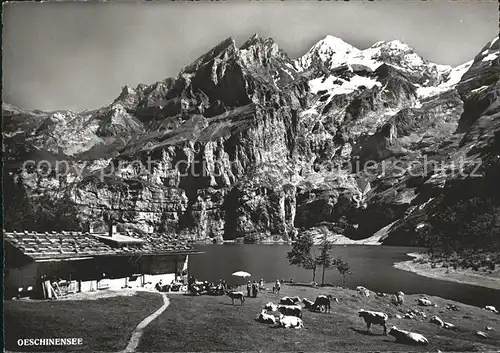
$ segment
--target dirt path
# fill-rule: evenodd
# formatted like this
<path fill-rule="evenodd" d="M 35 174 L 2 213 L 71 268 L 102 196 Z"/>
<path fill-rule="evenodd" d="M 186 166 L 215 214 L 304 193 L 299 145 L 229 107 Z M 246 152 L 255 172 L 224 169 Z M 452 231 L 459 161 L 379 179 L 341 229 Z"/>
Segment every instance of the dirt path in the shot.
<path fill-rule="evenodd" d="M 144 330 L 149 324 L 166 310 L 170 303 L 168 298 L 165 293 L 161 293 L 164 303 L 159 309 L 146 318 L 140 322 L 132 333 L 132 335 L 126 348 L 120 353 L 128 353 L 135 352 L 141 338 Z"/>

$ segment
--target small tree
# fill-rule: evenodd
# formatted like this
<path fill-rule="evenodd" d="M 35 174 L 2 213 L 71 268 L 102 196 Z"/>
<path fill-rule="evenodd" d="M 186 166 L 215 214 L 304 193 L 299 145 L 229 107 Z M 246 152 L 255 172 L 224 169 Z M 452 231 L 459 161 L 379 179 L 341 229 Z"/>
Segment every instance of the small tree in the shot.
<path fill-rule="evenodd" d="M 314 242 L 313 238 L 311 234 L 305 234 L 301 236 L 293 243 L 291 251 L 287 253 L 287 257 L 291 265 L 302 267 L 309 270 L 312 270 L 313 274 L 313 281 L 315 281 L 316 269 L 317 269 L 318 261 L 314 252 L 313 245 L 314 247 Z"/>
<path fill-rule="evenodd" d="M 333 246 L 331 242 L 327 240 L 327 233 L 326 229 L 323 229 L 323 234 L 324 234 L 322 242 L 320 246 L 320 254 L 318 258 L 318 264 L 322 266 L 322 280 L 321 284 L 324 285 L 325 272 L 327 268 L 329 268 L 335 265 L 335 260 L 332 255 L 331 252 Z"/>
<path fill-rule="evenodd" d="M 305 269 L 312 270 L 312 282 L 315 282 L 315 278 L 317 269 L 318 264 L 319 266 L 318 258 L 316 258 L 314 253 L 311 253 L 307 259 L 306 259 L 304 264 L 303 266 Z"/>
<path fill-rule="evenodd" d="M 344 261 L 340 258 L 336 260 L 336 265 L 338 272 L 342 275 L 343 281 L 343 285 L 345 288 L 346 283 L 346 279 L 348 275 L 351 275 L 349 264 L 345 261 Z"/>

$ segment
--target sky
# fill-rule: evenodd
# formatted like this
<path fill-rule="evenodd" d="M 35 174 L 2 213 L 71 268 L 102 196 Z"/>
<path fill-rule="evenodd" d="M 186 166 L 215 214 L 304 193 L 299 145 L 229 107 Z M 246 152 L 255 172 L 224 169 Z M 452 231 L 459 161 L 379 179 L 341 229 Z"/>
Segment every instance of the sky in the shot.
<path fill-rule="evenodd" d="M 226 38 L 233 37 L 239 46 L 255 32 L 264 37 L 272 37 L 289 56 L 297 57 L 305 53 L 315 43 L 329 34 L 338 37 L 360 49 L 367 48 L 377 41 L 399 39 L 412 47 L 424 58 L 433 62 L 455 66 L 472 59 L 484 45 L 498 34 L 498 3 L 494 0 L 470 1 L 405 1 L 401 0 L 340 2 L 334 1 L 259 1 L 240 0 L 229 2 L 135 2 L 131 1 L 111 2 L 63 2 L 51 3 L 19 2 L 3 4 L 3 59 L 2 63 L 3 101 L 23 108 L 47 110 L 68 109 L 79 111 L 101 107 L 114 101 L 124 85 L 151 84 L 177 74 L 184 67 Z"/>

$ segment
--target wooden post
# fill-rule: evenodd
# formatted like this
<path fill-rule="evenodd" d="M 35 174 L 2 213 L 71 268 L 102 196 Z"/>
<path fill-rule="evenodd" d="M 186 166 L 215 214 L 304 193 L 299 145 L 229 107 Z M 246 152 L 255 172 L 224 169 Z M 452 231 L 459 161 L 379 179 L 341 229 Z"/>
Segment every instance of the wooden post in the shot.
<path fill-rule="evenodd" d="M 178 266 L 178 256 L 175 256 L 174 259 L 174 281 L 177 282 L 177 278 Z"/>

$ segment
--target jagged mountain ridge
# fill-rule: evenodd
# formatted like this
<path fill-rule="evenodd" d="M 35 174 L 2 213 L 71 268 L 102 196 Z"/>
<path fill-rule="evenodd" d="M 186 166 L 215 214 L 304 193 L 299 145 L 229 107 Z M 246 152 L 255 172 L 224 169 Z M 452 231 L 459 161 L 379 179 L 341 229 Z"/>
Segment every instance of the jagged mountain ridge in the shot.
<path fill-rule="evenodd" d="M 410 168 L 410 164 L 430 154 L 445 157 L 463 154 L 461 140 L 472 127 L 456 129 L 472 118 L 466 114 L 469 100 L 466 94 L 479 87 L 467 88 L 464 79 L 479 65 L 498 81 L 498 40 L 489 43 L 475 60 L 455 69 L 427 62 L 407 46 L 397 41 L 377 43 L 362 51 L 328 35 L 301 58 L 292 61 L 273 40 L 253 36 L 238 49 L 233 39 L 227 39 L 183 69 L 177 76 L 148 86 L 124 87 L 118 98 L 108 106 L 84 114 L 28 112 L 3 106 L 7 156 L 12 165 L 34 155 L 59 159 L 71 158 L 77 164 L 86 164 L 83 176 L 69 175 L 64 181 L 41 177 L 34 171 L 15 172 L 13 177 L 22 184 L 30 200 L 35 203 L 38 195 L 51 191 L 56 198 L 67 194 L 78 204 L 80 220 L 102 222 L 112 208 L 120 227 L 145 231 L 164 230 L 199 240 L 244 237 L 250 239 L 293 237 L 299 229 L 313 229 L 325 225 L 334 233 L 347 235 L 353 238 L 366 238 L 387 225 L 402 220 L 420 198 L 422 184 L 433 193 L 440 193 L 450 178 L 427 175 L 411 185 L 408 175 L 392 175 L 392 169 L 369 173 L 351 168 L 358 161 L 373 160 Z M 148 159 L 153 162 L 151 170 L 123 162 Z M 103 169 L 108 173 L 102 182 L 99 177 Z M 489 79 L 487 88 L 496 86 L 494 79 Z M 386 242 L 394 241 L 389 230 Z"/>

